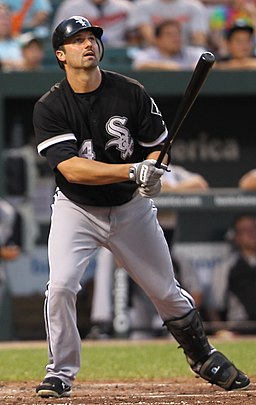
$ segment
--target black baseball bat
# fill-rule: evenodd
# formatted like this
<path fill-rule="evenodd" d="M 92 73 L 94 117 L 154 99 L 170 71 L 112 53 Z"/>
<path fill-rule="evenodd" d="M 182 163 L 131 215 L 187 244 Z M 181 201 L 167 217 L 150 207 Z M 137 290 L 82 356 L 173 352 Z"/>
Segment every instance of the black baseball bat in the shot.
<path fill-rule="evenodd" d="M 215 61 L 215 56 L 210 52 L 204 52 L 200 57 L 194 70 L 183 97 L 176 113 L 167 137 L 163 146 L 160 153 L 156 163 L 156 167 L 160 168 L 162 162 L 165 155 L 169 150 L 172 144 L 174 139 L 187 115 L 193 105 L 202 86 L 205 81 L 208 74 L 211 68 Z"/>

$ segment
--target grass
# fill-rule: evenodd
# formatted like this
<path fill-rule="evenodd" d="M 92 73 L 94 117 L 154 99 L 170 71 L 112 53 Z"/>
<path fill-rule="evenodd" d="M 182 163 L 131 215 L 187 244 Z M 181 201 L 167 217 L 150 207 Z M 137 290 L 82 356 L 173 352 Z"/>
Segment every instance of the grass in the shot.
<path fill-rule="evenodd" d="M 124 341 L 120 343 L 113 341 L 105 344 L 104 342 L 83 342 L 82 355 L 82 364 L 81 369 L 78 375 L 78 380 L 96 381 L 111 380 L 115 381 L 120 380 L 124 381 L 135 379 L 161 379 L 193 376 L 185 360 L 182 350 L 177 350 L 177 343 L 168 341 L 144 342 L 134 342 Z M 40 380 L 44 377 L 47 360 L 47 352 L 46 345 L 44 348 L 34 347 L 29 348 L 25 347 L 17 348 L 0 345 L 0 376 L 2 381 Z M 252 339 L 238 339 L 234 340 L 221 342 L 214 342 L 215 347 L 222 352 L 241 369 L 251 376 L 256 376 L 256 340 Z"/>

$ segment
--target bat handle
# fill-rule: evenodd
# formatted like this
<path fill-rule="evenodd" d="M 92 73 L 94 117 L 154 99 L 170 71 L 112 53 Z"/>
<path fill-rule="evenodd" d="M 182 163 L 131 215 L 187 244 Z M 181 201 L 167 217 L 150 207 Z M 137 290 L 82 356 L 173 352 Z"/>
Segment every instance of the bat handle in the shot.
<path fill-rule="evenodd" d="M 156 162 L 155 166 L 156 168 L 160 168 L 162 167 L 162 163 L 165 156 L 167 154 L 171 148 L 172 144 L 172 139 L 169 143 L 165 142 L 161 150 Z"/>
<path fill-rule="evenodd" d="M 163 148 L 162 148 L 160 153 L 157 159 L 155 166 L 157 168 L 161 168 L 162 162 L 171 145 L 170 143 L 168 146 L 167 144 L 165 148 L 163 145 Z"/>

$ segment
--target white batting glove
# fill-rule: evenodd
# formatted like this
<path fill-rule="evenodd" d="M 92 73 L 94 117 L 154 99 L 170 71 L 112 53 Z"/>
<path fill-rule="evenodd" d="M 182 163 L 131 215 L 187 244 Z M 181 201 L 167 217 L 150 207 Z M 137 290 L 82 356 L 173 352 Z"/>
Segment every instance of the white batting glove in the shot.
<path fill-rule="evenodd" d="M 138 163 L 135 163 L 131 166 L 129 176 L 130 180 L 136 181 L 135 182 L 141 186 L 141 185 L 150 187 L 156 184 L 163 174 L 164 172 L 164 165 L 160 168 L 155 167 L 156 161 L 157 160 L 151 159 Z"/>
<path fill-rule="evenodd" d="M 143 185 L 138 188 L 139 192 L 140 195 L 147 198 L 151 198 L 157 196 L 161 190 L 161 181 L 159 178 L 158 180 L 154 185 L 150 186 L 143 186 Z"/>

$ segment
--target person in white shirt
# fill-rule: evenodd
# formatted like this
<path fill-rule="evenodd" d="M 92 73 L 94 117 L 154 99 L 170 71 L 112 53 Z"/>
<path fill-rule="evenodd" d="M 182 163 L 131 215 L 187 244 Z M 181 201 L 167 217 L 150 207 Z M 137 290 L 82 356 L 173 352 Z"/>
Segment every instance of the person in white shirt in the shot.
<path fill-rule="evenodd" d="M 77 15 L 86 16 L 93 25 L 98 25 L 102 27 L 104 31 L 102 38 L 105 47 L 118 47 L 126 45 L 127 23 L 128 17 L 134 6 L 133 2 L 126 0 L 66 0 L 60 3 L 57 9 L 53 23 L 53 29 L 63 20 L 68 18 L 72 15 Z"/>
<path fill-rule="evenodd" d="M 129 29 L 138 29 L 143 37 L 145 44 L 154 44 L 154 29 L 155 25 L 166 19 L 174 19 L 178 21 L 182 24 L 182 29 L 185 45 L 206 46 L 208 38 L 209 24 L 207 9 L 200 0 L 140 0 L 135 2 L 135 7 L 130 16 L 128 22 Z"/>
<path fill-rule="evenodd" d="M 185 45 L 182 33 L 182 25 L 176 20 L 170 19 L 163 21 L 155 27 L 155 40 L 153 45 L 137 51 L 134 55 L 132 67 L 136 70 L 193 70 L 201 55 L 206 49 L 202 47 L 198 47 L 187 45 Z"/>

